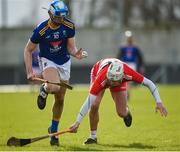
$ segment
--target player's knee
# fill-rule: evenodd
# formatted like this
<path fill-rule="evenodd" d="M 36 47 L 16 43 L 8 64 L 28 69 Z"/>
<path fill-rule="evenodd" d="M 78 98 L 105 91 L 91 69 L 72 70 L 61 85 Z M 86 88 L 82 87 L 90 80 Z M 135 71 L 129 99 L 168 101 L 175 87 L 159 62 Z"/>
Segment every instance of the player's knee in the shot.
<path fill-rule="evenodd" d="M 125 111 L 119 111 L 117 112 L 118 116 L 124 118 L 127 114 L 128 113 L 124 110 Z"/>

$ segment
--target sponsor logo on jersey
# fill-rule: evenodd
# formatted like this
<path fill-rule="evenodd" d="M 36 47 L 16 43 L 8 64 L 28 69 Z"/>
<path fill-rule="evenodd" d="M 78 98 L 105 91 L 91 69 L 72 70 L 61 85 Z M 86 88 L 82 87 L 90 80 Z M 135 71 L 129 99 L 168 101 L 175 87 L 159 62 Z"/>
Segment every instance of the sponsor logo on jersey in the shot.
<path fill-rule="evenodd" d="M 50 47 L 50 52 L 52 53 L 57 52 L 61 49 L 61 45 L 62 41 L 58 41 L 54 42 L 50 42 L 50 43 L 52 47 L 51 49 Z"/>
<path fill-rule="evenodd" d="M 63 41 L 57 41 L 55 42 L 50 42 L 51 46 L 53 46 L 53 48 L 58 48 L 59 46 L 62 42 Z"/>

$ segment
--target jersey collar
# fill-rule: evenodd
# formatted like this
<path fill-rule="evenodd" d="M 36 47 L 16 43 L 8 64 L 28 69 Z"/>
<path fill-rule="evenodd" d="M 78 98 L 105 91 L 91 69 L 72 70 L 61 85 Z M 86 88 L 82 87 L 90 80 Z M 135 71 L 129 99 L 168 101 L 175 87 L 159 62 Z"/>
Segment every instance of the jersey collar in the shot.
<path fill-rule="evenodd" d="M 48 22 L 48 26 L 53 30 L 57 30 L 60 26 L 61 25 L 58 26 L 54 25 L 50 20 L 49 18 Z"/>

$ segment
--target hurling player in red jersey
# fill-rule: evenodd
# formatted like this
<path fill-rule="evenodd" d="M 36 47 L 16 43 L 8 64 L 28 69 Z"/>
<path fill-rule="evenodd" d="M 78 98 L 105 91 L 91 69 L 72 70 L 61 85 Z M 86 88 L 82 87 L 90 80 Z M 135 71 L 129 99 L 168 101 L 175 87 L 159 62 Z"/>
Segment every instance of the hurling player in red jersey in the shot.
<path fill-rule="evenodd" d="M 90 120 L 90 124 L 91 134 L 89 138 L 83 143 L 86 144 L 90 144 L 97 143 L 97 139 L 96 134 L 99 117 L 98 111 L 101 100 L 104 94 L 106 88 L 109 88 L 116 107 L 116 111 L 118 115 L 122 118 L 123 118 L 124 122 L 127 127 L 130 127 L 132 122 L 132 116 L 128 108 L 127 103 L 127 90 L 126 85 L 127 81 L 132 81 L 147 86 L 152 94 L 156 102 L 156 106 L 155 110 L 160 112 L 162 116 L 167 116 L 167 112 L 165 107 L 164 107 L 162 102 L 158 91 L 154 83 L 128 66 L 128 65 L 121 61 L 117 59 L 113 58 L 106 58 L 108 59 L 103 59 L 97 62 L 93 67 L 91 73 L 91 83 L 90 92 L 86 100 L 82 106 L 78 115 L 76 121 L 70 128 L 71 132 L 77 132 L 77 130 L 82 120 L 89 110 L 90 110 L 89 116 Z"/>

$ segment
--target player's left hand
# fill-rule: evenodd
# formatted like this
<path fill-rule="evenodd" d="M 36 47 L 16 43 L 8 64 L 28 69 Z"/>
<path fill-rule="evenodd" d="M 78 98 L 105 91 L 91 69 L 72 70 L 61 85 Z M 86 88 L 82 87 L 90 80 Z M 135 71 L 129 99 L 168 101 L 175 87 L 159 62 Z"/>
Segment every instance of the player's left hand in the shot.
<path fill-rule="evenodd" d="M 88 53 L 81 48 L 76 52 L 75 57 L 78 59 L 80 59 L 88 57 Z"/>
<path fill-rule="evenodd" d="M 69 128 L 71 133 L 76 133 L 79 127 L 80 123 L 76 122 Z"/>
<path fill-rule="evenodd" d="M 155 111 L 156 110 L 157 113 L 159 111 L 161 114 L 161 116 L 165 116 L 166 117 L 168 113 L 166 109 L 163 105 L 162 103 L 157 103 L 156 107 Z"/>

